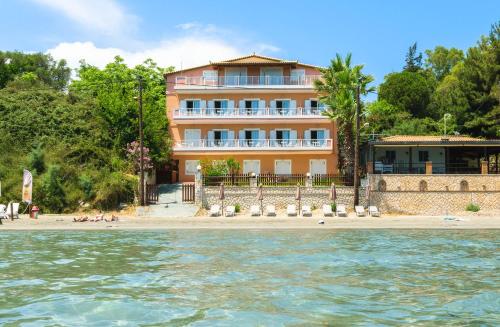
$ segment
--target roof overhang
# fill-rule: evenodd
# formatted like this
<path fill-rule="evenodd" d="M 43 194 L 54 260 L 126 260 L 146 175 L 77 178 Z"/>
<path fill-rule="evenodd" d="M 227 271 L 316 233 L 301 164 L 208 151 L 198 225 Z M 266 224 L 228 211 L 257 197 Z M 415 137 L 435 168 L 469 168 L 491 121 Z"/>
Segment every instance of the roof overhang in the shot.
<path fill-rule="evenodd" d="M 400 141 L 396 142 L 384 141 L 370 141 L 369 145 L 376 147 L 417 147 L 421 146 L 432 147 L 461 147 L 465 146 L 478 147 L 500 147 L 500 140 L 478 140 L 476 141 Z"/>

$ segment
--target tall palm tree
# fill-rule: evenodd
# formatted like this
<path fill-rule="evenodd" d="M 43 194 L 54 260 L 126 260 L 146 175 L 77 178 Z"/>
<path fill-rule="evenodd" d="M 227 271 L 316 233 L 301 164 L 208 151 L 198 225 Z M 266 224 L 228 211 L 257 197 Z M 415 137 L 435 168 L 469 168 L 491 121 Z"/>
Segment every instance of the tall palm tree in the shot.
<path fill-rule="evenodd" d="M 356 108 L 356 89 L 359 83 L 360 89 L 360 94 L 365 95 L 376 89 L 368 84 L 374 81 L 373 76 L 363 74 L 362 70 L 365 65 L 357 65 L 351 68 L 351 59 L 352 55 L 348 53 L 344 60 L 338 53 L 331 61 L 330 66 L 321 70 L 322 78 L 315 81 L 315 87 L 319 95 L 319 100 L 328 106 L 328 109 L 322 113 L 337 123 L 340 155 L 339 158 L 339 167 L 342 171 L 352 173 L 354 164 L 354 139 L 355 133 L 354 128 Z M 363 110 L 362 102 L 361 105 L 361 110 Z"/>

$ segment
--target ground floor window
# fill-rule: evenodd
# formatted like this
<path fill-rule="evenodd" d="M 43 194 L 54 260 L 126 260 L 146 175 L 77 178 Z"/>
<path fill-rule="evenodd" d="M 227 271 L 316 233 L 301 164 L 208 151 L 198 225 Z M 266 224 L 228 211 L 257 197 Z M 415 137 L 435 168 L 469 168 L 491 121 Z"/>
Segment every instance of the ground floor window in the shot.
<path fill-rule="evenodd" d="M 197 167 L 199 163 L 199 161 L 197 160 L 186 160 L 185 163 L 185 175 L 195 175 L 197 171 Z"/>
<path fill-rule="evenodd" d="M 310 159 L 310 167 L 309 171 L 313 176 L 319 174 L 323 175 L 326 174 L 327 174 L 327 164 L 326 159 Z"/>
<path fill-rule="evenodd" d="M 243 173 L 246 174 L 254 173 L 256 174 L 260 174 L 260 160 L 243 160 Z"/>
<path fill-rule="evenodd" d="M 275 160 L 275 174 L 291 174 L 291 160 Z"/>

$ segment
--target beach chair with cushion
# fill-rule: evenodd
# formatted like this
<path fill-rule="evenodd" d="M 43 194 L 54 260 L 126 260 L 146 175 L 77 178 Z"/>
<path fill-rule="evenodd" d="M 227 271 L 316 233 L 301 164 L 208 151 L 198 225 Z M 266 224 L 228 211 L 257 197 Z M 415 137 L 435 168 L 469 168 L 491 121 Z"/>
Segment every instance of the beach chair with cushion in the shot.
<path fill-rule="evenodd" d="M 323 214 L 325 217 L 330 216 L 330 217 L 333 216 L 333 213 L 331 205 L 327 204 L 324 204 L 323 207 Z"/>
<path fill-rule="evenodd" d="M 225 213 L 226 217 L 231 217 L 235 216 L 235 206 L 228 206 L 226 207 L 226 211 Z"/>
<path fill-rule="evenodd" d="M 339 204 L 338 206 L 337 204 L 336 211 L 338 216 L 341 217 L 347 217 L 347 211 L 345 205 Z"/>
<path fill-rule="evenodd" d="M 308 205 L 303 205 L 302 208 L 302 216 L 310 216 L 308 217 L 312 216 L 312 211 L 310 206 Z"/>
<path fill-rule="evenodd" d="M 297 216 L 296 206 L 293 204 L 287 206 L 287 215 L 290 216 Z"/>
<path fill-rule="evenodd" d="M 9 218 L 18 218 L 19 220 L 19 212 L 18 214 L 19 208 L 20 203 L 12 203 L 12 207 L 10 203 L 7 206 L 6 213 Z"/>
<path fill-rule="evenodd" d="M 252 216 L 259 216 L 261 215 L 261 211 L 259 206 L 257 205 L 252 205 L 250 209 L 251 215 Z"/>
<path fill-rule="evenodd" d="M 266 208 L 266 212 L 267 216 L 276 216 L 276 212 L 275 207 L 274 205 L 267 205 Z"/>
<path fill-rule="evenodd" d="M 212 205 L 210 209 L 210 216 L 219 216 L 220 214 L 220 206 L 215 204 L 216 205 Z"/>
<path fill-rule="evenodd" d="M 356 215 L 359 217 L 365 216 L 366 214 L 365 210 L 363 206 L 355 206 Z"/>
<path fill-rule="evenodd" d="M 376 206 L 369 206 L 368 210 L 370 215 L 374 217 L 380 217 L 380 212 Z"/>

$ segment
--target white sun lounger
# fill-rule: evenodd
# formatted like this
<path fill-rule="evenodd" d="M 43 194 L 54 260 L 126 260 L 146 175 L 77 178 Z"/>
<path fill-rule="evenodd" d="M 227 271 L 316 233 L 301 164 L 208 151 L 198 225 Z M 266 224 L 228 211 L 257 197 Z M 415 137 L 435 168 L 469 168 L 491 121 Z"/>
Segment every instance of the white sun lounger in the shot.
<path fill-rule="evenodd" d="M 302 216 L 312 216 L 312 211 L 310 206 L 308 205 L 303 205 L 302 208 Z"/>
<path fill-rule="evenodd" d="M 0 204 L 0 219 L 8 219 L 8 217 L 6 211 L 6 206 L 2 204 Z"/>
<path fill-rule="evenodd" d="M 267 216 L 276 216 L 276 212 L 275 207 L 274 205 L 267 205 L 266 208 L 266 212 Z"/>
<path fill-rule="evenodd" d="M 259 206 L 257 205 L 252 205 L 250 209 L 251 215 L 252 216 L 259 216 L 261 215 L 261 211 Z"/>
<path fill-rule="evenodd" d="M 333 216 L 333 213 L 331 205 L 325 204 L 323 206 L 323 214 L 325 217 L 328 216 Z"/>
<path fill-rule="evenodd" d="M 212 205 L 210 209 L 210 216 L 219 216 L 220 214 L 220 206 L 218 205 Z"/>
<path fill-rule="evenodd" d="M 235 206 L 227 206 L 226 209 L 225 213 L 226 217 L 230 217 L 231 215 L 231 217 L 235 216 Z"/>
<path fill-rule="evenodd" d="M 368 210 L 370 215 L 374 217 L 380 217 L 380 212 L 376 206 L 369 206 Z"/>
<path fill-rule="evenodd" d="M 347 217 L 347 213 L 345 205 L 339 204 L 338 206 L 337 204 L 336 211 L 338 216 L 341 217 Z"/>
<path fill-rule="evenodd" d="M 19 212 L 18 214 L 19 208 L 20 203 L 12 203 L 12 207 L 10 203 L 7 206 L 6 213 L 8 217 L 17 218 L 19 219 Z"/>
<path fill-rule="evenodd" d="M 355 206 L 356 215 L 359 217 L 363 216 L 367 215 L 366 214 L 365 210 L 363 206 Z"/>
<path fill-rule="evenodd" d="M 287 215 L 290 216 L 297 216 L 296 206 L 293 204 L 287 206 Z"/>

